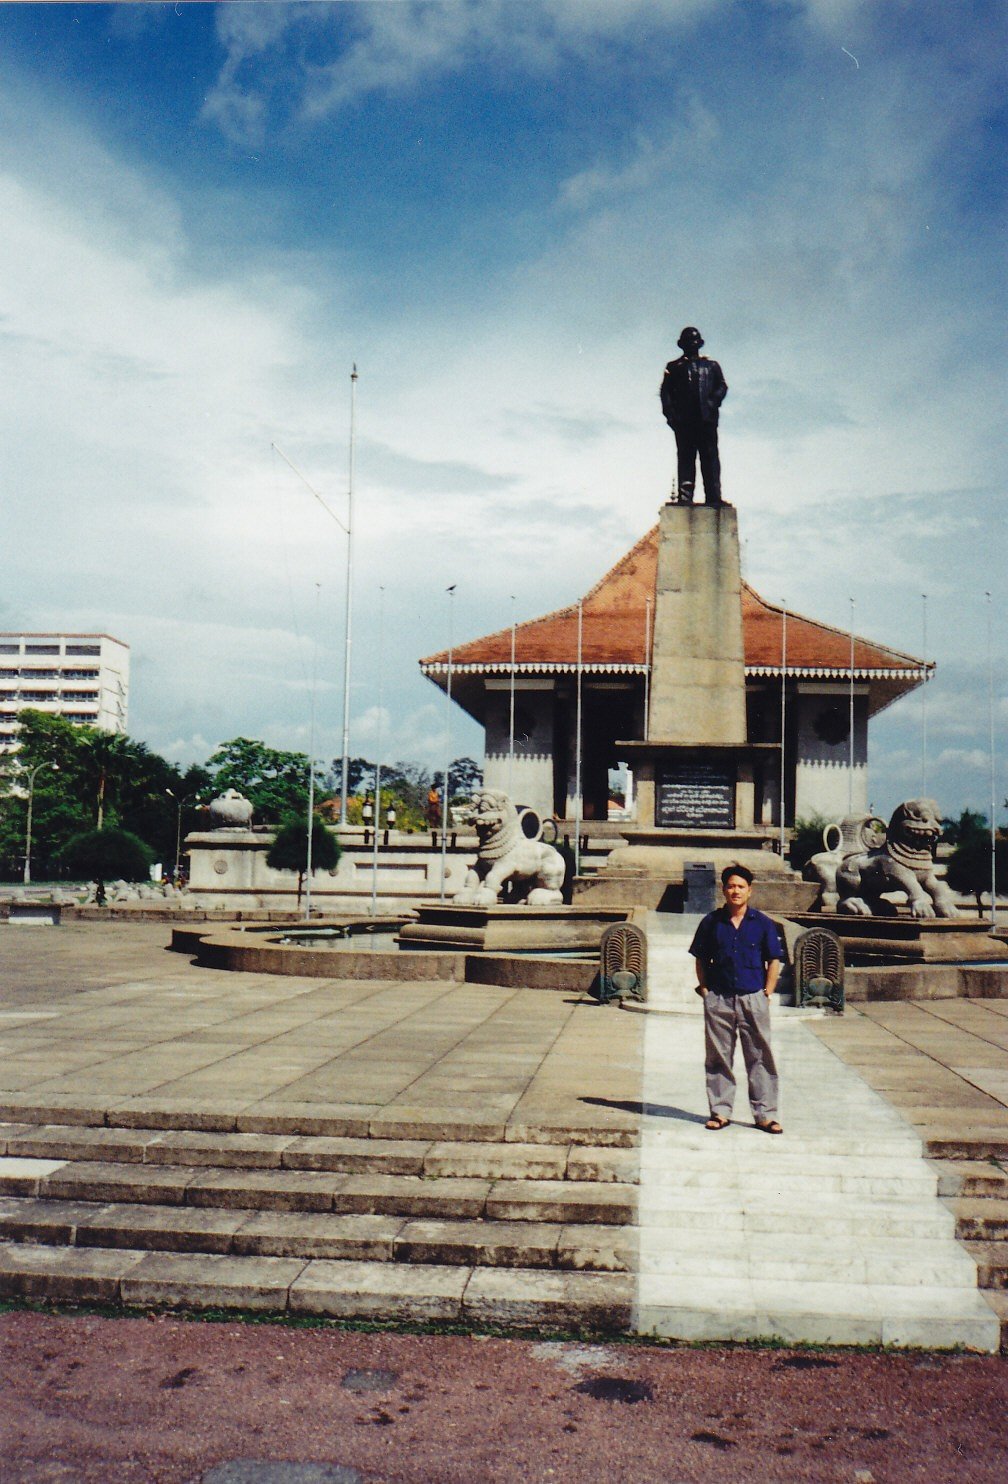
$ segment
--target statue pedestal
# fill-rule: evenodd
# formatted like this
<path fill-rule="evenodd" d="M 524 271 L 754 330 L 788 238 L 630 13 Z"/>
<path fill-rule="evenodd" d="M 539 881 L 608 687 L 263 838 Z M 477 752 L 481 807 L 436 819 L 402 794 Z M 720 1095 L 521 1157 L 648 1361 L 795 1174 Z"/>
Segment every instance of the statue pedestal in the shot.
<path fill-rule="evenodd" d="M 767 801 L 779 794 L 780 749 L 777 743 L 757 744 L 748 741 L 742 618 L 742 588 L 736 511 L 732 507 L 664 506 L 660 515 L 649 717 L 646 740 L 617 742 L 618 753 L 633 766 L 637 798 L 637 825 L 622 830 L 628 845 L 613 850 L 598 877 L 578 883 L 576 901 L 629 902 L 655 907 L 674 897 L 681 903 L 685 864 L 696 860 L 712 864 L 718 872 L 730 863 L 747 864 L 762 881 L 773 880 L 781 898 L 803 907 L 811 905 L 815 890 L 800 882 L 774 849 L 779 830 L 764 822 Z"/>
<path fill-rule="evenodd" d="M 619 742 L 619 751 L 633 764 L 637 789 L 639 830 L 627 833 L 636 839 L 660 830 L 666 842 L 686 836 L 685 842 L 758 849 L 773 838 L 772 830 L 762 824 L 764 792 L 779 770 L 779 746 L 748 742 L 739 547 L 736 511 L 731 507 L 665 506 L 660 513 L 650 704 L 646 741 Z"/>
<path fill-rule="evenodd" d="M 599 908 L 586 905 L 531 907 L 527 905 L 459 906 L 447 902 L 420 906 L 416 921 L 404 924 L 398 935 L 399 946 L 413 950 L 432 949 L 490 953 L 497 952 L 521 953 L 598 952 L 603 930 L 612 923 L 626 921 L 627 911 L 619 908 Z"/>
<path fill-rule="evenodd" d="M 686 747 L 745 744 L 747 738 L 740 560 L 736 511 L 731 507 L 681 506 L 665 505 L 660 512 L 648 739 Z"/>

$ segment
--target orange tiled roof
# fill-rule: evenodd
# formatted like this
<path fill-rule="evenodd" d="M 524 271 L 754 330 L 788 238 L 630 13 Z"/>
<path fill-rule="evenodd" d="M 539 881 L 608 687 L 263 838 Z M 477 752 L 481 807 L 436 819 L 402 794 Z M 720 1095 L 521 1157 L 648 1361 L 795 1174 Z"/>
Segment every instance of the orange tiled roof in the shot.
<path fill-rule="evenodd" d="M 649 598 L 653 615 L 657 568 L 658 530 L 657 524 L 592 588 L 582 601 L 582 664 L 585 669 L 631 672 L 645 668 L 651 636 L 646 633 Z M 515 667 L 521 673 L 575 668 L 577 660 L 577 603 L 515 627 Z M 788 671 L 815 674 L 850 674 L 850 633 L 788 611 L 786 627 Z M 745 582 L 742 586 L 743 635 L 746 669 L 752 673 L 780 673 L 783 609 L 765 601 Z M 510 672 L 512 632 L 509 628 L 452 648 L 452 667 L 457 673 Z M 854 672 L 881 678 L 923 678 L 924 661 L 855 636 Z M 432 676 L 447 668 L 447 650 L 420 660 L 421 668 Z"/>

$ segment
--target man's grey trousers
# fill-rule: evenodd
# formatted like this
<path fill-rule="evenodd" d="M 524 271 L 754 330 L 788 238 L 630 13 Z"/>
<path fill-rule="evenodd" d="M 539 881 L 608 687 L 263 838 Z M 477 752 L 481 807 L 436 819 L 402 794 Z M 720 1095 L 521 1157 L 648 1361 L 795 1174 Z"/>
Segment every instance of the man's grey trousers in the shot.
<path fill-rule="evenodd" d="M 770 1042 L 770 1007 L 768 997 L 761 991 L 748 994 L 722 995 L 711 991 L 704 997 L 706 1085 L 711 1114 L 724 1118 L 731 1117 L 736 1086 L 733 1065 L 737 1038 L 741 1043 L 748 1079 L 749 1098 L 754 1118 L 760 1122 L 776 1117 L 778 1102 L 778 1074 Z"/>

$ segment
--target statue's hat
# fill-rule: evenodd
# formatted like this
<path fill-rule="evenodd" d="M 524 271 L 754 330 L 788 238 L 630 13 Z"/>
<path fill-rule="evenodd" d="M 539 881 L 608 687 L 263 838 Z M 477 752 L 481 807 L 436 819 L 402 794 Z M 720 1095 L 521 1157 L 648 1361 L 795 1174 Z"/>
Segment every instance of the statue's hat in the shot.
<path fill-rule="evenodd" d="M 682 331 L 677 343 L 680 348 L 685 348 L 686 337 L 695 338 L 699 346 L 703 345 L 704 341 L 702 336 L 697 328 L 693 326 L 685 326 Z"/>

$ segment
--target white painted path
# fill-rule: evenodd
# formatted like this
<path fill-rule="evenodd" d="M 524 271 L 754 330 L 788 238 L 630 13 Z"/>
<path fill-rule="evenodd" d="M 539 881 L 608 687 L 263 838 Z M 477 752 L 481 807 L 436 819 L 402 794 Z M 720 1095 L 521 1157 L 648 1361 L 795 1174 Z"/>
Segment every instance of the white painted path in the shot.
<path fill-rule="evenodd" d="M 802 1022 L 810 1015 L 773 1004 L 774 1046 L 781 1075 L 783 1137 L 768 1136 L 753 1127 L 740 1051 L 737 1056 L 736 1122 L 721 1132 L 706 1131 L 702 1009 L 687 948 L 699 918 L 651 913 L 648 925 L 648 1003 L 646 1020 L 639 1223 L 640 1257 L 635 1325 L 636 1331 L 687 1339 L 740 1340 L 772 1336 L 794 1342 L 968 1347 L 994 1353 L 999 1347 L 999 1321 L 978 1290 L 975 1265 L 954 1234 L 953 1216 L 937 1200 L 936 1181 L 914 1129 L 853 1071 L 831 1053 Z"/>

